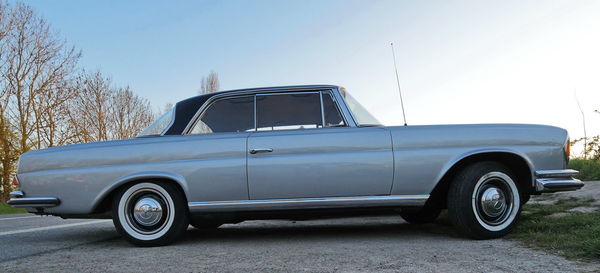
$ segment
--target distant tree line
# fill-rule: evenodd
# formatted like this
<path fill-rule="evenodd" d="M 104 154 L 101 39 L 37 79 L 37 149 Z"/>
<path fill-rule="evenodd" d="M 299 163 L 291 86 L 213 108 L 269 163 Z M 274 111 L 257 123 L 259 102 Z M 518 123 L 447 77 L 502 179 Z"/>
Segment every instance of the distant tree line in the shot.
<path fill-rule="evenodd" d="M 154 113 L 148 100 L 134 94 L 129 87 L 115 87 L 110 78 L 98 71 L 90 72 L 78 68 L 77 64 L 82 52 L 71 46 L 54 31 L 47 22 L 30 7 L 22 3 L 9 4 L 0 1 L 0 201 L 6 201 L 11 188 L 11 179 L 15 172 L 18 158 L 22 153 L 36 149 L 83 142 L 130 138 L 135 136 L 154 119 Z M 206 85 L 213 86 L 214 82 Z"/>

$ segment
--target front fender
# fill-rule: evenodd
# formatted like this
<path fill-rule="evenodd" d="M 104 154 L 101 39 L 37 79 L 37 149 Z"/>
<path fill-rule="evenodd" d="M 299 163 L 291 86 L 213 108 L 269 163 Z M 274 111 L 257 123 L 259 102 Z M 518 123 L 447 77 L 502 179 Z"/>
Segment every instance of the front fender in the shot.
<path fill-rule="evenodd" d="M 531 177 L 534 177 L 534 173 L 535 169 L 533 164 L 526 154 L 513 149 L 507 148 L 483 148 L 481 149 L 477 149 L 462 153 L 455 156 L 445 164 L 438 175 L 436 179 L 436 185 L 439 183 L 452 167 L 456 166 L 458 163 L 470 157 L 485 154 L 498 153 L 511 154 L 519 157 L 525 161 L 529 168 Z M 531 182 L 533 186 L 533 179 Z"/>

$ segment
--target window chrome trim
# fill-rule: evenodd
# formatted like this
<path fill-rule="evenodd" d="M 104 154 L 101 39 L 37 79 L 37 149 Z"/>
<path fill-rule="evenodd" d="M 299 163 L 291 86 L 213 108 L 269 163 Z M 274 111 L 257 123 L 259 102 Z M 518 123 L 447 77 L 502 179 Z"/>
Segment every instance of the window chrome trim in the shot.
<path fill-rule="evenodd" d="M 340 88 L 334 88 L 332 93 L 334 100 L 338 105 L 341 111 L 342 116 L 345 118 L 347 126 L 352 127 L 358 127 L 358 124 L 352 113 L 346 103 L 339 89 Z"/>
<path fill-rule="evenodd" d="M 210 212 L 233 211 L 255 211 L 266 210 L 289 209 L 309 209 L 332 208 L 361 207 L 418 207 L 423 206 L 430 196 L 427 193 L 422 195 L 396 195 L 374 196 L 335 197 L 309 198 L 281 199 L 253 200 L 219 201 L 193 202 L 188 202 L 188 206 L 191 212 Z"/>
<path fill-rule="evenodd" d="M 323 93 L 321 90 L 319 93 L 320 105 L 321 117 L 322 127 L 320 128 L 325 128 L 325 123 L 324 110 L 323 97 Z"/>
<path fill-rule="evenodd" d="M 257 130 L 257 106 L 256 108 L 257 102 L 257 97 L 255 93 L 253 96 L 253 106 L 254 124 L 254 130 L 252 131 L 256 132 Z"/>
<path fill-rule="evenodd" d="M 223 100 L 235 98 L 253 97 L 254 103 L 254 129 L 256 130 L 256 96 L 248 95 L 241 95 L 237 96 L 225 97 L 217 99 L 211 102 L 211 104 L 207 106 L 201 114 L 195 121 L 191 126 L 187 132 L 186 131 L 190 125 L 188 122 L 188 124 L 184 130 L 183 136 L 184 135 L 203 135 L 201 134 L 191 134 L 191 132 L 206 113 L 206 109 L 207 110 L 215 103 Z M 242 132 L 222 132 L 225 133 L 242 133 Z M 247 133 L 248 132 L 244 132 L 243 133 Z"/>
<path fill-rule="evenodd" d="M 227 92 L 215 95 L 214 95 L 202 104 L 188 123 L 183 131 L 182 135 L 188 135 L 199 118 L 203 115 L 206 110 L 215 100 L 234 97 L 240 97 L 254 95 L 256 103 L 256 95 L 283 94 L 306 93 L 330 92 L 328 93 L 332 95 L 332 98 L 337 106 L 340 113 L 346 124 L 346 127 L 357 127 L 357 125 L 340 95 L 338 88 L 317 88 L 303 89 L 293 88 L 292 89 L 254 90 L 243 91 L 231 93 Z M 255 123 L 257 122 L 257 118 L 255 114 Z M 254 128 L 257 129 L 257 123 Z M 256 104 L 255 106 L 255 112 L 256 110 Z"/>
<path fill-rule="evenodd" d="M 278 92 L 260 93 L 260 92 L 255 94 L 255 102 L 257 101 L 257 97 L 260 96 L 267 96 L 284 95 L 305 94 L 319 94 L 322 92 L 320 91 L 290 91 L 288 92 Z M 258 131 L 257 116 L 256 114 L 257 110 L 257 103 L 255 103 L 255 132 L 260 132 Z M 265 132 L 280 131 L 278 130 L 266 130 Z M 321 111 L 321 116 L 323 119 L 323 111 Z M 290 130 L 296 130 L 294 129 L 288 129 L 285 131 Z M 321 102 L 321 110 L 322 108 L 322 100 Z M 316 129 L 321 129 L 317 127 L 318 128 L 313 128 Z"/>
<path fill-rule="evenodd" d="M 332 90 L 327 90 L 323 92 L 330 96 L 334 104 L 334 106 L 338 112 L 341 118 L 343 119 L 344 123 L 345 126 L 341 127 L 353 127 L 355 126 L 351 126 L 346 117 L 342 111 L 340 104 L 339 105 L 334 95 Z"/>

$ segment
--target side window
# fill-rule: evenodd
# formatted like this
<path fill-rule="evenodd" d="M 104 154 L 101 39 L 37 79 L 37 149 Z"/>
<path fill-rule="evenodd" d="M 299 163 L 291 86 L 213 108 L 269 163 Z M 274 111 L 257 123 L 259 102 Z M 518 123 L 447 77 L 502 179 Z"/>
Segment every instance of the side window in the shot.
<path fill-rule="evenodd" d="M 190 134 L 202 134 L 228 132 L 244 132 L 254 130 L 254 96 L 248 96 L 246 97 L 241 97 L 217 100 L 210 105 L 201 118 L 194 126 Z"/>
<path fill-rule="evenodd" d="M 343 119 L 330 94 L 323 92 L 322 99 L 323 97 L 323 108 L 325 124 L 326 127 L 342 127 L 346 126 L 346 125 Z"/>
<path fill-rule="evenodd" d="M 256 101 L 257 131 L 263 131 L 276 130 L 299 129 L 322 128 L 321 106 L 319 93 L 306 93 L 302 94 L 290 94 L 260 95 L 256 96 Z"/>

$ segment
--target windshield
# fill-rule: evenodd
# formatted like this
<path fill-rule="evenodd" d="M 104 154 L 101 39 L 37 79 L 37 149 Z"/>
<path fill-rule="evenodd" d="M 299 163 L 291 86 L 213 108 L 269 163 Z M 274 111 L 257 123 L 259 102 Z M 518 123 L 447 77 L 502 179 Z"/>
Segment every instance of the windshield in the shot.
<path fill-rule="evenodd" d="M 158 118 L 142 131 L 138 136 L 138 137 L 147 136 L 155 136 L 160 135 L 163 131 L 169 127 L 173 120 L 174 119 L 175 107 L 173 107 Z"/>
<path fill-rule="evenodd" d="M 345 99 L 347 105 L 349 109 L 350 109 L 355 120 L 359 126 L 378 126 L 382 124 L 373 116 L 355 99 L 343 88 L 340 90 Z"/>

